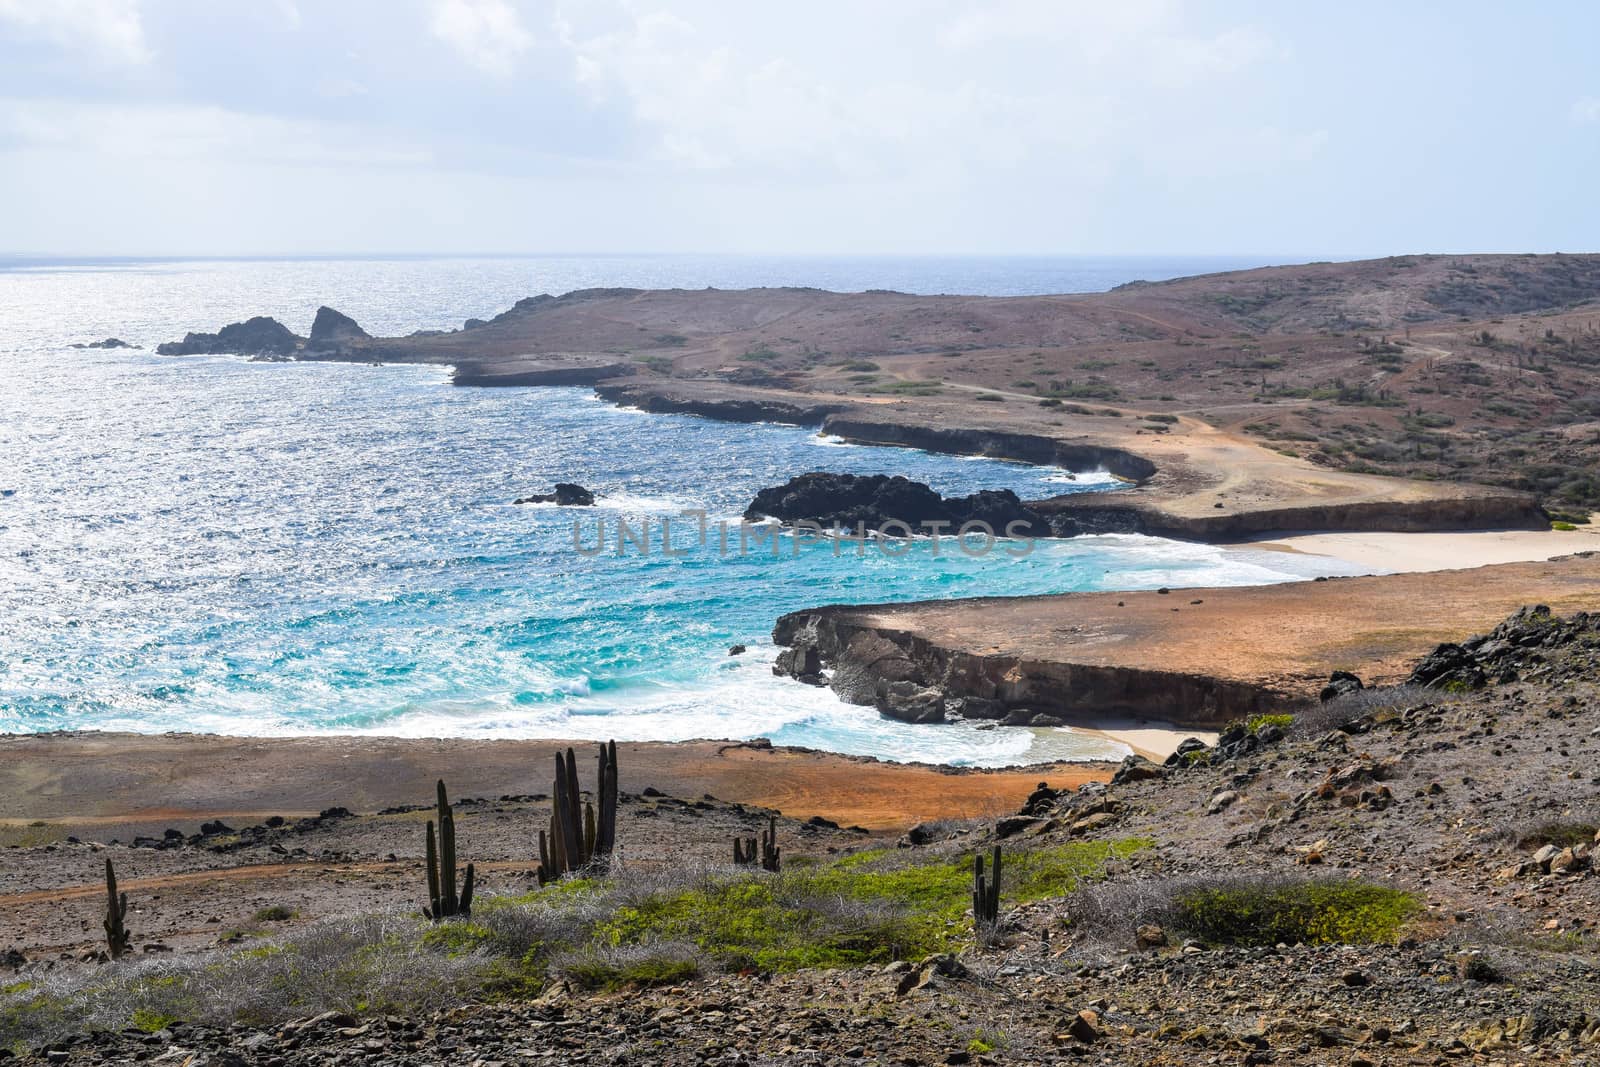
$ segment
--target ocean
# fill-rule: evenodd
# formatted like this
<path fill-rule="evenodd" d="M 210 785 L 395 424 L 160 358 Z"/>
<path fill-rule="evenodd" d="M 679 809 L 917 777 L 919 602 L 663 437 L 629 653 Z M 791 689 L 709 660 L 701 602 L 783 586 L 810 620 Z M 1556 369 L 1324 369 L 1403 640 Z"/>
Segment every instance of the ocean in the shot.
<path fill-rule="evenodd" d="M 1000 550 L 978 559 L 918 540 L 902 556 L 819 544 L 742 553 L 674 538 L 686 554 L 594 553 L 596 522 L 642 524 L 694 510 L 734 521 L 757 490 L 809 470 L 905 474 L 947 493 L 1008 486 L 1025 497 L 1106 486 L 1107 476 L 829 441 L 809 429 L 641 414 L 597 401 L 587 389 L 456 389 L 438 367 L 252 363 L 232 357 L 158 357 L 154 344 L 257 314 L 271 314 L 303 334 L 323 302 L 349 314 L 375 334 L 448 327 L 499 312 L 522 296 L 592 286 L 680 287 L 778 285 L 986 294 L 1064 292 L 1261 264 L 1238 259 L 762 259 L 666 257 L 0 262 L 0 731 L 83 729 L 297 735 L 333 732 L 420 736 L 652 739 L 749 738 L 892 759 L 979 766 L 1122 756 L 1122 746 L 1076 730 L 907 726 L 771 673 L 771 622 L 783 612 L 825 603 L 1292 581 L 1341 571 L 1332 561 L 1115 535 L 1038 544 L 1021 559 Z M 581 483 L 601 496 L 593 511 L 511 504 L 560 480 Z M 140 350 L 74 350 L 67 346 L 114 335 Z"/>

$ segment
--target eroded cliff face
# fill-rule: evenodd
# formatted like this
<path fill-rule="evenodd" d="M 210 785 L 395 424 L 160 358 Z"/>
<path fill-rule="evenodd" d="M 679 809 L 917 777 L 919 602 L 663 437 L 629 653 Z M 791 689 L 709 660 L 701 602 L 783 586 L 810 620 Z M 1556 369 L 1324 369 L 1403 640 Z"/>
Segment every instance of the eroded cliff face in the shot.
<path fill-rule="evenodd" d="M 632 373 L 633 367 L 620 363 L 543 363 L 525 360 L 512 362 L 463 362 L 456 365 L 452 375 L 452 384 L 457 386 L 490 387 L 576 386 L 592 385 L 603 380 L 617 378 Z"/>
<path fill-rule="evenodd" d="M 1103 470 L 1130 481 L 1139 482 L 1154 476 L 1157 469 L 1153 462 L 1128 451 L 1109 447 L 1062 442 L 1043 435 L 978 429 L 925 426 L 885 420 L 871 420 L 849 415 L 829 415 L 823 425 L 824 432 L 861 443 L 895 445 L 955 455 L 978 455 L 1044 465 L 1054 465 L 1078 472 Z"/>
<path fill-rule="evenodd" d="M 1002 654 L 984 654 L 944 647 L 920 635 L 871 624 L 863 610 L 839 605 L 786 614 L 774 625 L 774 641 L 785 648 L 773 670 L 813 684 L 828 684 L 844 701 L 875 706 L 886 716 L 912 722 L 936 722 L 948 717 L 991 719 L 1014 725 L 1062 724 L 1092 726 L 1116 718 L 1155 720 L 1191 728 L 1212 728 L 1242 717 L 1305 703 L 1307 697 L 1271 687 L 1160 669 L 1073 663 L 1066 648 L 1060 660 L 1046 662 Z M 933 715 L 933 700 L 938 699 L 943 714 Z"/>
<path fill-rule="evenodd" d="M 729 422 L 770 422 L 801 426 L 821 426 L 829 415 L 841 409 L 843 404 L 815 402 L 790 402 L 785 400 L 686 395 L 663 389 L 657 384 L 606 381 L 596 386 L 595 392 L 600 398 L 620 405 L 654 413 L 690 414 Z"/>
<path fill-rule="evenodd" d="M 1256 508 L 1197 516 L 1184 516 L 1132 495 L 1095 493 L 1059 497 L 1030 504 L 1049 521 L 1057 536 L 1105 533 L 1129 533 L 1213 543 L 1236 541 L 1264 533 L 1475 530 L 1492 529 L 1547 529 L 1550 519 L 1531 494 L 1485 491 L 1457 498 L 1342 502 L 1319 506 Z"/>

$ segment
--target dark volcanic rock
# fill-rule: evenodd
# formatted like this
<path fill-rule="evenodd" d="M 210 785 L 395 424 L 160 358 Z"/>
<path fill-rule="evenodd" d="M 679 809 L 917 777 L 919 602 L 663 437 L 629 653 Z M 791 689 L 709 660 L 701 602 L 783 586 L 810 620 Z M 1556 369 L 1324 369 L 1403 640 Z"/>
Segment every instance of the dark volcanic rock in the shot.
<path fill-rule="evenodd" d="M 1521 671 L 1536 667 L 1544 661 L 1544 653 L 1581 641 L 1591 641 L 1600 628 L 1600 614 L 1579 612 L 1566 619 L 1554 617 L 1547 605 L 1524 606 L 1487 634 L 1476 635 L 1458 644 L 1445 642 L 1419 661 L 1408 680 L 1410 684 L 1450 689 L 1479 689 L 1490 681 L 1507 682 L 1517 679 Z"/>
<path fill-rule="evenodd" d="M 1361 679 L 1352 673 L 1340 670 L 1336 670 L 1331 674 L 1329 683 L 1319 692 L 1320 700 L 1325 703 L 1338 697 L 1346 694 L 1363 690 L 1365 686 Z"/>
<path fill-rule="evenodd" d="M 351 341 L 370 339 L 369 335 L 351 318 L 327 306 L 321 306 L 317 310 L 307 344 L 308 348 L 321 350 L 336 349 Z"/>
<path fill-rule="evenodd" d="M 113 336 L 99 341 L 87 343 L 75 343 L 69 346 L 74 349 L 132 349 L 138 347 Z"/>
<path fill-rule="evenodd" d="M 941 532 L 952 535 L 966 522 L 985 523 L 996 535 L 1015 534 L 1038 536 L 1049 535 L 1049 526 L 1010 490 L 984 490 L 965 497 L 943 497 L 925 484 L 899 476 L 841 474 L 816 471 L 795 477 L 784 485 L 761 490 L 744 514 L 746 519 L 775 518 L 785 523 L 814 522 L 824 527 L 863 528 L 867 530 L 904 534 L 899 524 L 904 524 L 912 533 L 929 534 L 937 523 L 945 524 Z"/>
<path fill-rule="evenodd" d="M 877 705 L 880 714 L 888 718 L 907 723 L 918 724 L 940 723 L 945 722 L 944 695 L 936 689 L 920 686 L 910 681 L 897 681 L 884 685 L 879 691 Z"/>
<path fill-rule="evenodd" d="M 254 355 L 264 354 L 287 355 L 299 350 L 302 339 L 280 323 L 270 317 L 258 316 L 244 322 L 227 325 L 216 333 L 187 333 L 182 341 L 165 343 L 158 346 L 156 352 L 163 355 L 220 354 Z"/>
<path fill-rule="evenodd" d="M 590 506 L 594 504 L 595 498 L 593 493 L 580 485 L 572 483 L 556 483 L 553 493 L 533 495 L 515 500 L 515 504 L 552 503 L 562 506 Z"/>

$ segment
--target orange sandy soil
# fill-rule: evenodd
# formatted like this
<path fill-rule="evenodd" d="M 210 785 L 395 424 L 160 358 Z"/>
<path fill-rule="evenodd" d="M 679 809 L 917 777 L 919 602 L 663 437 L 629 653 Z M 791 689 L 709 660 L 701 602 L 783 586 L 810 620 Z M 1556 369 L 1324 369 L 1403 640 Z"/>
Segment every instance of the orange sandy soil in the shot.
<path fill-rule="evenodd" d="M 238 738 L 207 735 L 144 735 L 84 732 L 0 737 L 0 821 L 14 830 L 38 819 L 63 832 L 101 839 L 176 826 L 192 833 L 200 820 L 221 817 L 232 823 L 309 814 L 337 805 L 361 813 L 429 800 L 435 778 L 445 777 L 456 796 L 495 796 L 548 792 L 552 755 L 569 742 L 541 740 L 480 741 L 365 737 Z M 670 796 L 694 799 L 709 794 L 722 801 L 776 809 L 801 820 L 814 815 L 876 831 L 897 831 L 929 818 L 987 816 L 1014 810 L 1042 778 L 1066 787 L 1109 775 L 1108 765 L 1072 763 L 990 772 L 887 763 L 817 752 L 710 741 L 620 744 L 621 789 L 635 794 L 651 786 Z M 582 754 L 591 751 L 593 742 L 572 742 Z"/>

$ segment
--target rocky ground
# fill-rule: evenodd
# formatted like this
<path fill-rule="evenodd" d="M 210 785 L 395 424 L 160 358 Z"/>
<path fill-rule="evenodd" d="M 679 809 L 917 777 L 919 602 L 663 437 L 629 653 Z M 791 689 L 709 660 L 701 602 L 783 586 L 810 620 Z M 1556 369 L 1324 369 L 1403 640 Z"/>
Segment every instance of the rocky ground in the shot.
<path fill-rule="evenodd" d="M 1600 1063 L 1600 879 L 1591 860 L 1600 818 L 1600 616 L 1563 620 L 1529 609 L 1484 636 L 1439 649 L 1405 686 L 1365 690 L 1342 678 L 1328 702 L 1290 722 L 1256 720 L 1160 765 L 1131 757 L 1111 782 L 1037 791 L 1012 817 L 921 825 L 899 842 L 905 857 L 967 856 L 996 842 L 1010 852 L 1096 839 L 1145 842 L 1077 893 L 1004 907 L 998 929 L 954 955 L 827 971 L 714 973 L 658 986 L 588 994 L 559 979 L 532 993 L 396 1016 L 327 1013 L 264 1029 L 167 1025 L 154 1032 L 94 1033 L 29 1054 L 47 1062 L 482 1064 L 556 1061 L 610 1063 L 1058 1063 Z M 1375 944 L 1229 944 L 1186 936 L 1169 905 L 1185 885 L 1290 886 L 1307 877 L 1405 891 L 1415 906 L 1395 935 Z M 637 798 L 625 806 L 626 834 L 673 842 L 694 825 L 707 841 L 745 829 L 756 816 L 727 805 Z M 796 852 L 859 848 L 859 834 L 786 823 L 780 835 Z M 464 807 L 481 843 L 503 817 L 511 834 L 522 800 Z M 353 855 L 370 853 L 355 830 L 339 846 Z M 294 830 L 252 847 L 289 846 Z"/>

